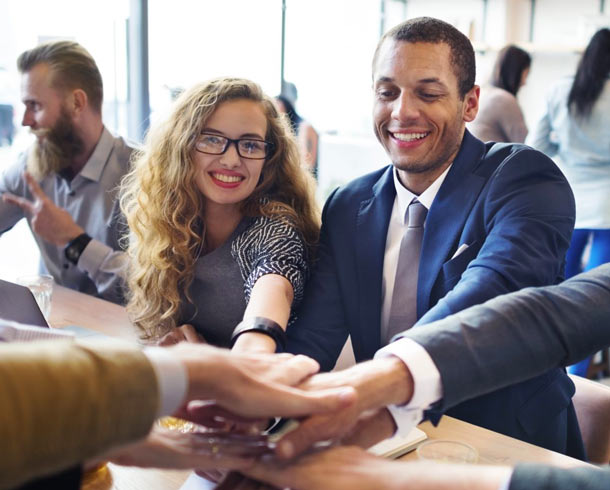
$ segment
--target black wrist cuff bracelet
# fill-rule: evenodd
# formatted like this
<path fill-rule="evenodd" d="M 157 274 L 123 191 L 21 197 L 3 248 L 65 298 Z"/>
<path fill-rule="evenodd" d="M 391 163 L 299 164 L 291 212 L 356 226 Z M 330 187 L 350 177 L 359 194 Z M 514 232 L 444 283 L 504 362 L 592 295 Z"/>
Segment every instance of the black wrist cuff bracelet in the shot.
<path fill-rule="evenodd" d="M 252 317 L 245 319 L 237 325 L 233 332 L 231 342 L 231 346 L 233 346 L 240 335 L 247 332 L 255 332 L 264 334 L 270 337 L 275 341 L 276 347 L 276 352 L 283 352 L 286 347 L 286 334 L 279 324 L 265 317 Z"/>

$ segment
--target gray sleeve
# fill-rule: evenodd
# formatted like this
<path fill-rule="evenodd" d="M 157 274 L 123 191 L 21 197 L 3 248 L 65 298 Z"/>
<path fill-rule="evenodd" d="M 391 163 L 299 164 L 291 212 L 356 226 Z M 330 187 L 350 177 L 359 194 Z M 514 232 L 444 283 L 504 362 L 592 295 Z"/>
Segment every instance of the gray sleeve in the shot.
<path fill-rule="evenodd" d="M 99 296 L 107 300 L 117 303 L 122 303 L 123 299 L 123 285 L 125 281 L 128 261 L 128 257 L 126 253 L 122 251 L 116 251 L 107 245 L 93 238 L 82 252 L 77 265 L 79 269 L 87 273 L 96 286 Z"/>
<path fill-rule="evenodd" d="M 507 136 L 507 141 L 511 142 L 522 143 L 524 142 L 528 133 L 528 129 L 523 114 L 516 98 L 514 98 L 505 104 L 503 108 L 504 112 L 503 116 L 499 118 L 499 122 L 504 132 Z"/>
<path fill-rule="evenodd" d="M 27 156 L 25 153 L 20 156 L 18 161 L 13 165 L 7 168 L 0 176 L 0 196 L 5 193 L 9 193 L 14 194 L 20 197 L 29 197 L 29 192 L 26 184 L 22 177 L 25 166 Z M 25 217 L 24 212 L 17 206 L 3 202 L 0 197 L 0 234 L 1 234 L 13 227 L 19 220 Z"/>
<path fill-rule="evenodd" d="M 541 465 L 525 464 L 516 466 L 509 485 L 509 490 L 605 490 L 610 489 L 610 469 L 606 467 L 604 468 L 596 468 L 592 467 L 567 469 Z"/>
<path fill-rule="evenodd" d="M 464 401 L 535 376 L 555 367 L 574 363 L 610 344 L 610 263 L 579 275 L 559 285 L 540 288 L 530 288 L 498 297 L 431 324 L 417 326 L 401 334 L 423 346 L 439 369 L 443 387 L 443 399 L 439 408 L 445 409 Z"/>

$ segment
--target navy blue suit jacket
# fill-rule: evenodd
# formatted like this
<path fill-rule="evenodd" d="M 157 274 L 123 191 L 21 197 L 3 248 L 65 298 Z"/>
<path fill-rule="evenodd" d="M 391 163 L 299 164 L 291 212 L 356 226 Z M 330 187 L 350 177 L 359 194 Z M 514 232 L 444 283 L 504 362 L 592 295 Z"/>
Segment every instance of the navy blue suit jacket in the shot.
<path fill-rule="evenodd" d="M 543 154 L 524 145 L 483 143 L 466 131 L 460 150 L 435 198 L 427 216 L 421 254 L 417 294 L 418 324 L 428 323 L 505 293 L 527 287 L 553 284 L 562 281 L 565 255 L 574 225 L 575 209 L 572 192 L 565 178 L 553 162 Z M 331 370 L 349 334 L 357 361 L 369 360 L 381 346 L 380 334 L 382 275 L 387 231 L 395 196 L 392 174 L 393 166 L 389 166 L 357 179 L 332 193 L 325 205 L 318 258 L 296 321 L 288 330 L 288 350 L 316 358 L 324 370 Z M 550 449 L 583 457 L 580 435 L 571 404 L 574 387 L 563 371 L 556 369 L 544 375 L 459 405 L 447 412 L 464 420 Z M 464 250 L 454 257 L 459 247 Z M 503 355 L 499 344 L 498 355 Z"/>

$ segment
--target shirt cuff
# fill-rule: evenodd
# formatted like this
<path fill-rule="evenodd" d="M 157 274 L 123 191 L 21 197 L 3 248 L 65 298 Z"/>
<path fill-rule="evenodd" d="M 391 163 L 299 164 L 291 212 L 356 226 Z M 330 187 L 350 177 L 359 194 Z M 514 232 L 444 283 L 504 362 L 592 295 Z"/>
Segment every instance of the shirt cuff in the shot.
<path fill-rule="evenodd" d="M 91 239 L 81 254 L 77 264 L 78 268 L 84 271 L 92 278 L 96 275 L 107 256 L 113 252 L 113 249 L 99 240 Z"/>
<path fill-rule="evenodd" d="M 414 384 L 414 390 L 411 400 L 403 407 L 404 409 L 419 410 L 422 412 L 441 399 L 443 395 L 440 374 L 436 366 L 427 352 L 423 347 L 411 339 L 403 338 L 389 344 L 380 350 L 375 354 L 375 358 L 391 356 L 398 357 L 407 367 L 411 373 Z"/>
<path fill-rule="evenodd" d="M 498 490 L 509 490 L 510 485 L 512 477 L 512 470 L 511 473 L 509 477 L 499 486 Z"/>
<path fill-rule="evenodd" d="M 183 364 L 166 349 L 161 347 L 147 347 L 143 351 L 153 366 L 159 389 L 159 405 L 157 417 L 160 417 L 173 414 L 181 405 L 184 401 L 187 393 L 188 375 L 186 369 Z"/>
<path fill-rule="evenodd" d="M 419 409 L 409 409 L 404 407 L 393 405 L 387 406 L 387 408 L 394 421 L 396 426 L 396 430 L 392 437 L 406 438 L 412 430 L 415 427 L 420 423 L 423 417 L 423 410 Z"/>

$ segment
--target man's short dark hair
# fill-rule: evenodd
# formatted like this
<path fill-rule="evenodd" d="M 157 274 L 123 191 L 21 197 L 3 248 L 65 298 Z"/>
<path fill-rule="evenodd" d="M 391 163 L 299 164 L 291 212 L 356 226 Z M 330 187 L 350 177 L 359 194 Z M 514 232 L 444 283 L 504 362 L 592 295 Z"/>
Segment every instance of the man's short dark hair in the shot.
<path fill-rule="evenodd" d="M 51 86 L 59 90 L 72 89 L 82 89 L 87 95 L 89 103 L 94 110 L 101 114 L 101 109 L 103 98 L 103 87 L 102 78 L 94 59 L 84 47 L 74 41 L 51 41 L 24 52 L 17 58 L 17 66 L 20 73 L 27 73 L 40 63 L 47 63 L 51 69 Z"/>
<path fill-rule="evenodd" d="M 427 17 L 418 17 L 399 24 L 385 33 L 380 40 L 375 51 L 373 62 L 373 72 L 376 68 L 376 63 L 379 51 L 383 43 L 388 39 L 412 43 L 446 43 L 450 49 L 452 66 L 458 82 L 458 89 L 461 99 L 474 85 L 476 75 L 475 56 L 473 46 L 467 37 L 452 25 L 438 19 Z"/>

